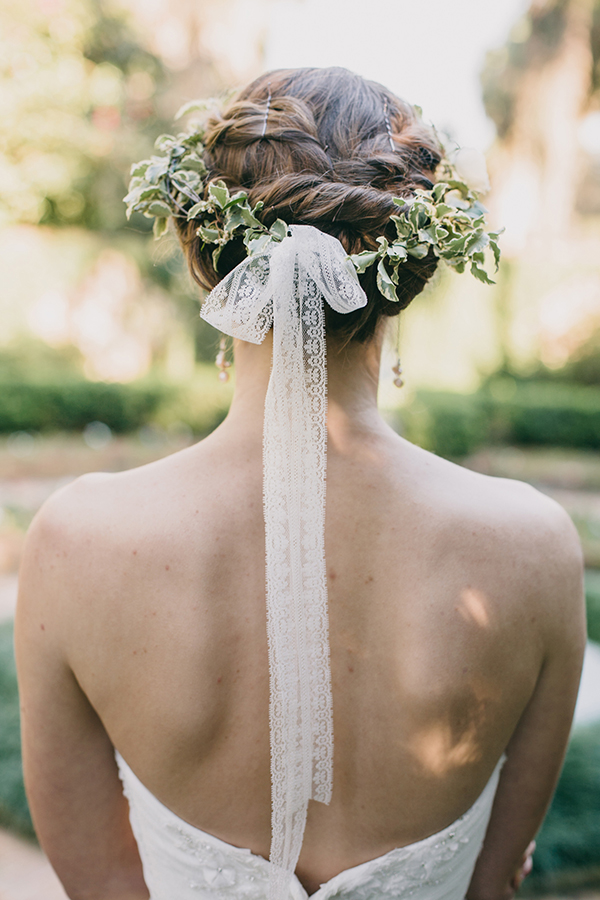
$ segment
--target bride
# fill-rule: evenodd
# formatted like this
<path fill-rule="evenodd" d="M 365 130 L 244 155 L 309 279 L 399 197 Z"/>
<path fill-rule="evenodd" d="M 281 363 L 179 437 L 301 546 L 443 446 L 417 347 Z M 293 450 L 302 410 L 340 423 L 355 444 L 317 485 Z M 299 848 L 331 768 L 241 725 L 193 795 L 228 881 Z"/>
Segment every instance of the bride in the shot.
<path fill-rule="evenodd" d="M 126 473 L 86 475 L 56 494 L 37 516 L 29 534 L 21 575 L 16 630 L 26 785 L 37 833 L 71 900 L 191 900 L 197 898 L 364 900 L 385 897 L 509 900 L 531 864 L 529 845 L 540 825 L 560 771 L 577 691 L 584 644 L 581 553 L 574 528 L 561 507 L 525 484 L 478 475 L 424 451 L 396 435 L 379 417 L 376 400 L 384 325 L 418 294 L 441 260 L 484 279 L 482 246 L 490 242 L 475 196 L 452 175 L 435 138 L 412 108 L 381 87 L 341 69 L 274 71 L 254 81 L 205 126 L 159 143 L 164 155 L 136 166 L 128 204 L 156 218 L 159 235 L 172 215 L 193 275 L 210 293 L 202 313 L 234 341 L 236 384 L 232 407 L 224 423 L 204 441 L 160 461 Z M 227 378 L 225 349 L 217 362 Z"/>

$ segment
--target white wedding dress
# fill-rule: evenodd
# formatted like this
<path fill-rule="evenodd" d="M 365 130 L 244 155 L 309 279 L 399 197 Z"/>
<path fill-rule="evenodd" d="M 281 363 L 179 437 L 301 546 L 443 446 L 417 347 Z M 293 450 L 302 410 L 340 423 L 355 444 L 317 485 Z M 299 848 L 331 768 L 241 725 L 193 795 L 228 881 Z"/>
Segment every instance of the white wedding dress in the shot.
<path fill-rule="evenodd" d="M 120 755 L 115 753 L 125 794 L 129 802 L 131 826 L 137 841 L 151 900 L 266 900 L 269 888 L 269 862 L 262 857 L 227 843 L 189 824 L 170 811 L 143 785 Z M 420 841 L 391 851 L 382 856 L 344 871 L 324 884 L 309 897 L 313 900 L 376 900 L 380 898 L 420 900 L 463 900 L 484 838 L 504 757 L 498 763 L 486 787 L 470 809 L 448 827 Z M 289 900 L 308 900 L 309 895 L 294 874 L 290 883 Z"/>

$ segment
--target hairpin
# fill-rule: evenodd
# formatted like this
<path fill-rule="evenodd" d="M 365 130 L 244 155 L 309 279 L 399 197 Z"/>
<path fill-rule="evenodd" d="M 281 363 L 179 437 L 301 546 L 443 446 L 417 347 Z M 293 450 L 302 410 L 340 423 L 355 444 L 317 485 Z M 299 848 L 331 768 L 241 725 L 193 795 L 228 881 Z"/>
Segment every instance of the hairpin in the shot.
<path fill-rule="evenodd" d="M 388 102 L 387 98 L 384 98 L 384 119 L 389 140 L 392 151 L 396 151 L 396 147 L 393 140 L 390 120 L 388 112 Z"/>
<path fill-rule="evenodd" d="M 268 92 L 267 103 L 261 137 L 265 137 L 267 126 L 267 122 L 270 108 L 271 100 L 271 84 L 269 81 L 268 86 Z"/>

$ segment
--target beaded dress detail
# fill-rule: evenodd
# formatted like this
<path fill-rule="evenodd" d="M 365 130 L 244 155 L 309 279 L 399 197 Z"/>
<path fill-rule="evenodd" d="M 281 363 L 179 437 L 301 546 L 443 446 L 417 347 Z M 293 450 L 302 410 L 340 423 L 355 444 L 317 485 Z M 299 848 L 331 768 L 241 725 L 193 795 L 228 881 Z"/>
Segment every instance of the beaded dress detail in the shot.
<path fill-rule="evenodd" d="M 123 759 L 116 753 L 120 774 L 129 803 L 132 828 L 137 841 L 151 900 L 267 900 L 271 865 L 262 857 L 227 843 L 190 825 L 166 808 L 139 780 Z M 381 897 L 395 900 L 463 900 L 485 835 L 504 757 L 498 763 L 484 790 L 468 811 L 446 828 L 431 836 L 344 871 L 324 884 L 310 896 L 311 900 L 376 900 Z M 296 876 L 291 875 L 284 900 L 308 900 L 309 896 Z"/>

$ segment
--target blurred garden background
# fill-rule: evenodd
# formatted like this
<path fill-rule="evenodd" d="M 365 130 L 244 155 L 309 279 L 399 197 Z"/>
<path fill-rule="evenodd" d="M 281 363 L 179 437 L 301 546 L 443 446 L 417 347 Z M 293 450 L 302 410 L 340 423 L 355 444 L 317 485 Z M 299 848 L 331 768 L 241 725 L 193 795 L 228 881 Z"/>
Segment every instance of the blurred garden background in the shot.
<path fill-rule="evenodd" d="M 586 661 L 585 689 L 560 787 L 538 842 L 533 873 L 522 892 L 564 894 L 600 887 L 600 521 L 600 0 L 510 0 L 498 5 L 475 0 L 380 0 L 373 14 L 356 0 L 13 0 L 0 0 L 0 619 L 0 824 L 14 833 L 33 838 L 21 778 L 11 623 L 22 542 L 30 520 L 50 492 L 85 471 L 126 469 L 174 451 L 207 434 L 226 414 L 233 384 L 221 385 L 213 362 L 219 337 L 198 318 L 200 294 L 190 281 L 172 235 L 153 242 L 150 222 L 139 215 L 126 221 L 123 203 L 131 162 L 151 154 L 155 137 L 172 130 L 175 111 L 191 98 L 221 96 L 273 66 L 342 64 L 383 82 L 422 109 L 451 143 L 485 150 L 492 187 L 485 201 L 493 224 L 505 228 L 502 262 L 493 288 L 443 270 L 402 318 L 400 340 L 406 383 L 401 392 L 392 386 L 391 365 L 384 364 L 380 395 L 386 417 L 399 432 L 432 451 L 487 473 L 527 480 L 565 505 L 579 530 L 585 553 L 590 644 Z M 24 862 L 9 863 L 0 843 L 0 898 L 64 897 L 56 887 L 19 894 Z"/>

